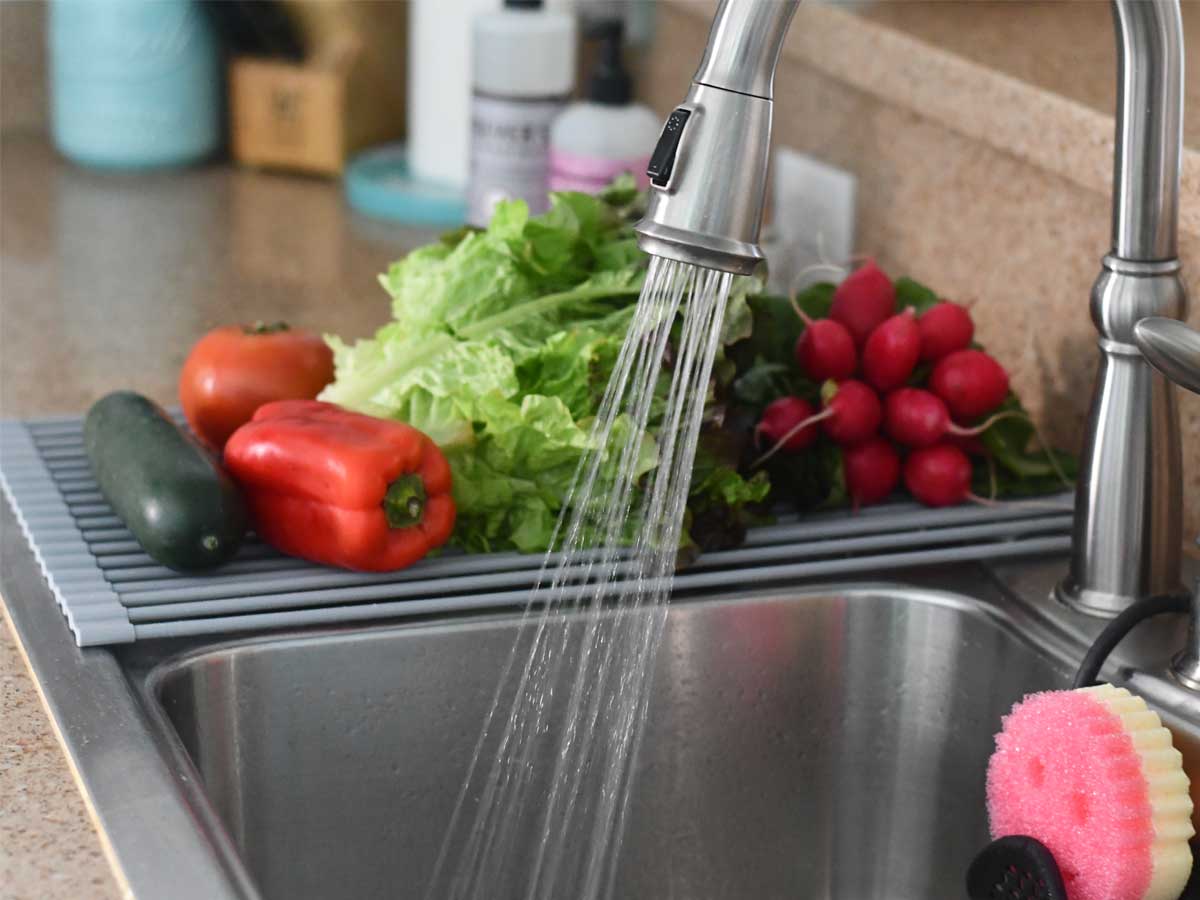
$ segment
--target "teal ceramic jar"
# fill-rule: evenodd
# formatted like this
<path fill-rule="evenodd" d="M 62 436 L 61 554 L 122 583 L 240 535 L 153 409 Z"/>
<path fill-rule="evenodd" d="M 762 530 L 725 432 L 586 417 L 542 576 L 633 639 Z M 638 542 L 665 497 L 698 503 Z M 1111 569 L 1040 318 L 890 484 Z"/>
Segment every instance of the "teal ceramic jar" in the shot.
<path fill-rule="evenodd" d="M 61 153 L 80 164 L 111 168 L 137 168 L 181 165 L 202 159 L 214 151 L 220 136 L 220 79 L 218 46 L 210 25 L 194 0 L 51 0 L 48 34 L 51 67 L 52 127 L 55 144 Z"/>

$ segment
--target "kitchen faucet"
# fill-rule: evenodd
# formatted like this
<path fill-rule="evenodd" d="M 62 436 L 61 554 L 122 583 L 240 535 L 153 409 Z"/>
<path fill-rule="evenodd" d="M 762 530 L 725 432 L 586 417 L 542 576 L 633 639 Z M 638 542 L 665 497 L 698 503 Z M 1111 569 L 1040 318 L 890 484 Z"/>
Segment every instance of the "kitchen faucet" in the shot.
<path fill-rule="evenodd" d="M 1182 371 L 1200 372 L 1200 337 L 1176 320 L 1186 317 L 1188 301 L 1176 250 L 1183 105 L 1183 38 L 1179 0 L 1113 0 L 1118 52 L 1118 91 L 1113 190 L 1112 245 L 1091 294 L 1091 314 L 1099 335 L 1100 364 L 1081 459 L 1069 571 L 1056 590 L 1060 599 L 1079 610 L 1111 618 L 1144 597 L 1182 594 L 1182 467 L 1178 412 L 1172 379 L 1186 384 Z M 767 180 L 774 77 L 781 46 L 800 0 L 723 0 L 714 19 L 706 50 L 685 101 L 669 115 L 647 171 L 653 184 L 647 213 L 637 227 L 641 247 L 651 254 L 742 274 L 752 273 L 764 256 L 758 242 Z M 1153 361 L 1169 378 L 1148 363 L 1145 349 L 1157 330 L 1168 330 L 1171 348 L 1159 347 Z M 1151 316 L 1155 319 L 1136 336 L 1134 327 Z"/>

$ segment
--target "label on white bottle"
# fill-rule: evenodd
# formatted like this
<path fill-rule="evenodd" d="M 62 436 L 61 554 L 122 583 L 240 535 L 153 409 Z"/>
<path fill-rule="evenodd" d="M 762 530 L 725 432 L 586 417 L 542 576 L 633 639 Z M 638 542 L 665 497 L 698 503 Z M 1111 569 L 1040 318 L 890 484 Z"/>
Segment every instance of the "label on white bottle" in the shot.
<path fill-rule="evenodd" d="M 468 196 L 468 222 L 473 225 L 486 227 L 498 202 L 507 199 L 523 199 L 529 206 L 531 213 L 538 214 L 549 209 L 548 189 L 550 126 L 565 105 L 562 99 L 538 99 L 498 98 L 476 93 L 472 103 L 470 169 Z"/>

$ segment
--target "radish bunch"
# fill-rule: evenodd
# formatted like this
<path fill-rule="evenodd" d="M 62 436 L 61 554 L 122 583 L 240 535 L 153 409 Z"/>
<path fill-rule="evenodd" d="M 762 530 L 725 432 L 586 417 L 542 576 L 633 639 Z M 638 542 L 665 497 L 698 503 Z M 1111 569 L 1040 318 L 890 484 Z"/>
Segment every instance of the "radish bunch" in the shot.
<path fill-rule="evenodd" d="M 901 481 L 916 499 L 929 506 L 951 506 L 971 497 L 972 466 L 969 455 L 984 450 L 977 436 L 1010 411 L 992 416 L 1009 395 L 1009 377 L 1003 367 L 985 352 L 971 347 L 975 328 L 967 308 L 942 299 L 917 315 L 913 306 L 897 309 L 895 284 L 869 259 L 836 288 L 827 318 L 812 319 L 797 309 L 806 326 L 795 345 L 795 361 L 805 377 L 821 385 L 819 409 L 808 398 L 781 396 L 766 407 L 755 429 L 759 465 L 779 454 L 802 454 L 823 434 L 840 449 L 847 491 L 855 507 L 880 502 L 891 494 Z"/>

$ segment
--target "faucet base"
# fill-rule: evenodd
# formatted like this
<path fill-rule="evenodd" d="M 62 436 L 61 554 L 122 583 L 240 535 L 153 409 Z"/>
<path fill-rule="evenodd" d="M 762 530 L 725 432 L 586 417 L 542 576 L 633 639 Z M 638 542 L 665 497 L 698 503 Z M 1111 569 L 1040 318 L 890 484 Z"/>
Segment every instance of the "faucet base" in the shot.
<path fill-rule="evenodd" d="M 1189 307 L 1177 259 L 1150 262 L 1125 260 L 1109 254 L 1093 289 L 1090 309 L 1099 334 L 1100 361 L 1078 476 L 1070 573 L 1055 592 L 1058 598 L 1072 608 L 1091 615 L 1112 617 L 1142 598 L 1181 593 L 1182 517 L 1182 458 L 1178 412 L 1173 385 L 1151 367 L 1134 342 L 1134 325 L 1149 315 L 1181 320 Z"/>
<path fill-rule="evenodd" d="M 1099 618 L 1112 619 L 1138 599 L 1123 594 L 1081 587 L 1069 574 L 1057 584 L 1053 591 L 1054 599 L 1076 612 Z M 1181 583 L 1176 590 L 1170 590 L 1165 593 L 1170 596 L 1183 596 L 1187 592 Z"/>

